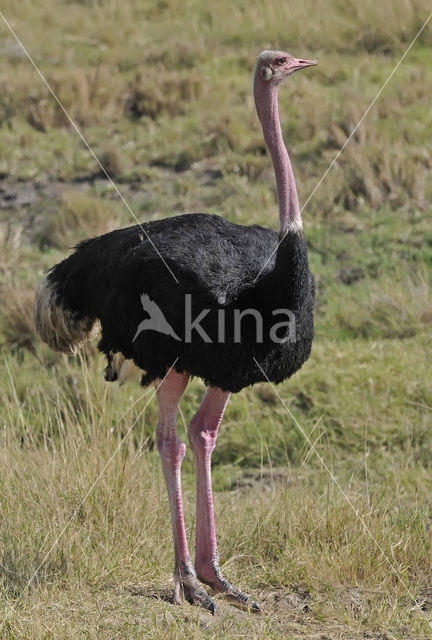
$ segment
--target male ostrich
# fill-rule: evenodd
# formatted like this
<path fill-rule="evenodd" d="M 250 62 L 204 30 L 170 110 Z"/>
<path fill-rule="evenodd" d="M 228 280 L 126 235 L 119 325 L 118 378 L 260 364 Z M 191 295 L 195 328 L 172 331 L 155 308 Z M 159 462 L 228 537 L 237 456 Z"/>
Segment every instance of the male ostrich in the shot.
<path fill-rule="evenodd" d="M 198 580 L 220 593 L 236 606 L 259 611 L 259 606 L 222 576 L 218 561 L 211 483 L 211 457 L 220 423 L 231 393 L 260 381 L 280 382 L 296 372 L 310 355 L 313 332 L 314 283 L 309 268 L 294 176 L 279 122 L 277 94 L 278 86 L 295 71 L 314 65 L 317 61 L 296 59 L 287 53 L 272 50 L 262 52 L 258 57 L 254 73 L 253 87 L 256 109 L 274 166 L 279 202 L 279 234 L 266 228 L 233 224 L 216 215 L 200 214 L 180 215 L 115 231 L 80 243 L 73 254 L 52 268 L 37 288 L 34 312 L 35 325 L 42 339 L 56 350 L 72 353 L 88 334 L 96 320 L 100 321 L 102 332 L 99 348 L 107 357 L 106 379 L 110 381 L 125 377 L 130 367 L 135 366 L 143 371 L 142 384 L 156 383 L 159 411 L 156 438 L 168 490 L 175 549 L 175 601 L 179 603 L 184 599 L 201 605 L 213 612 L 216 606 Z M 187 429 L 196 467 L 196 558 L 194 569 L 189 555 L 183 515 L 180 470 L 186 447 L 176 434 L 176 418 L 179 401 L 192 375 L 202 378 L 208 387 L 200 406 Z M 286 330 L 271 332 L 276 313 L 288 309 L 295 328 L 295 340 Z M 187 315 L 198 321 L 187 329 Z M 241 320 L 241 337 L 237 336 L 239 316 Z M 160 330 L 153 323 L 161 319 Z"/>

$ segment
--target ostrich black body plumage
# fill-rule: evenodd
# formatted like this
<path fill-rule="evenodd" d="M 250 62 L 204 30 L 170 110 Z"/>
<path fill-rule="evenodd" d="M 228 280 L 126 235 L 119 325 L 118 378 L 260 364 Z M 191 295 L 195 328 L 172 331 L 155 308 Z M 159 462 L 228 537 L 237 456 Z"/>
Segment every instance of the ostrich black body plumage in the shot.
<path fill-rule="evenodd" d="M 98 347 L 108 356 L 108 369 L 113 354 L 120 353 L 144 371 L 142 383 L 147 384 L 164 375 L 173 362 L 175 370 L 200 377 L 209 385 L 236 393 L 246 386 L 268 379 L 277 384 L 292 375 L 309 356 L 313 337 L 313 313 L 314 283 L 308 266 L 307 249 L 302 231 L 288 231 L 278 247 L 278 233 L 262 227 L 235 225 L 215 215 L 188 214 L 122 229 L 82 242 L 71 256 L 54 267 L 47 276 L 57 296 L 56 303 L 75 314 L 76 319 L 100 320 L 103 333 Z M 133 340 L 139 324 L 146 316 L 140 300 L 144 292 L 156 303 L 181 340 L 150 329 L 141 333 Z M 279 319 L 272 313 L 281 309 L 291 311 L 294 333 L 283 343 L 284 327 L 276 334 L 281 343 L 270 339 L 270 331 Z M 191 321 L 205 312 L 199 324 L 203 331 L 192 330 L 189 342 L 185 340 L 185 300 L 189 293 Z M 236 342 L 234 310 L 243 314 L 240 323 L 240 342 Z M 247 309 L 256 310 L 262 319 L 262 338 L 257 332 L 257 320 Z M 153 247 L 158 249 L 178 281 L 173 276 Z M 261 269 L 272 254 L 262 273 L 257 277 Z M 222 322 L 225 328 L 220 336 Z"/>

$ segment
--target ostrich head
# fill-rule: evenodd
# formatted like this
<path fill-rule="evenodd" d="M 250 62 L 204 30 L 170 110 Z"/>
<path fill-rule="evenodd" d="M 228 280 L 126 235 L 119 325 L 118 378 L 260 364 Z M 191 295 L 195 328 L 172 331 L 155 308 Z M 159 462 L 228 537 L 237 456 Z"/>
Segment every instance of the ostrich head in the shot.
<path fill-rule="evenodd" d="M 259 54 L 256 65 L 255 73 L 255 77 L 258 76 L 265 83 L 270 83 L 277 86 L 283 82 L 290 75 L 296 71 L 311 66 L 316 65 L 319 61 L 313 60 L 298 59 L 285 52 L 276 50 L 265 50 Z"/>

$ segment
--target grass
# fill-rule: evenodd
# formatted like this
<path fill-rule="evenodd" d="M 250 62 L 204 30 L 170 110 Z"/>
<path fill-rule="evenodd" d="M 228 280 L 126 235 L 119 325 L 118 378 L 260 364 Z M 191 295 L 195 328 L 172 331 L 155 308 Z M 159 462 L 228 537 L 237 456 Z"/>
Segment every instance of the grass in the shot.
<path fill-rule="evenodd" d="M 218 615 L 170 604 L 172 544 L 167 501 L 154 440 L 156 409 L 150 392 L 135 385 L 105 385 L 102 374 L 104 364 L 92 344 L 75 360 L 52 352 L 37 339 L 30 320 L 34 289 L 42 272 L 63 257 L 79 239 L 133 223 L 132 218 L 4 25 L 0 34 L 0 458 L 0 558 L 0 638 L 207 638 L 426 639 L 432 636 L 431 528 L 431 426 L 432 242 L 430 223 L 432 136 L 429 90 L 432 79 L 432 31 L 428 25 L 303 213 L 317 291 L 315 346 L 309 363 L 277 390 L 309 439 L 309 443 L 269 385 L 257 385 L 232 397 L 215 450 L 213 471 L 221 563 L 227 576 L 263 604 L 263 616 L 249 616 L 219 602 Z M 2 10 L 136 214 L 143 221 L 191 211 L 217 212 L 233 222 L 277 227 L 274 178 L 250 97 L 250 75 L 257 51 L 272 45 L 322 61 L 317 68 L 296 76 L 280 91 L 282 126 L 293 160 L 301 202 L 307 198 L 431 11 L 426 0 L 345 2 L 221 2 L 213 6 L 197 2 L 64 2 L 13 3 L 5 0 Z M 188 536 L 194 538 L 194 473 L 190 451 L 182 465 Z M 201 382 L 194 379 L 182 401 L 178 427 L 181 439 L 204 391 Z M 25 205 L 18 202 L 28 185 L 34 187 Z M 340 483 L 344 498 L 316 453 Z"/>
<path fill-rule="evenodd" d="M 9 375 L 10 402 L 3 398 L 3 406 L 13 415 L 2 437 L 2 501 L 10 515 L 2 535 L 2 604 L 5 615 L 18 605 L 9 620 L 12 637 L 39 637 L 44 628 L 48 637 L 66 637 L 71 631 L 79 637 L 110 637 L 112 633 L 158 634 L 153 624 L 161 617 L 169 622 L 162 632 L 168 637 L 200 633 L 204 625 L 207 637 L 230 637 L 240 633 L 268 637 L 286 637 L 305 625 L 311 636 L 326 627 L 338 638 L 365 631 L 393 634 L 408 624 L 413 637 L 427 636 L 427 625 L 413 598 L 427 611 L 430 596 L 429 585 L 431 549 L 428 532 L 430 513 L 430 478 L 415 456 L 415 445 L 401 462 L 394 455 L 394 467 L 379 475 L 371 461 L 365 491 L 365 466 L 354 444 L 350 448 L 350 463 L 362 471 L 345 490 L 377 544 L 300 440 L 297 461 L 288 460 L 270 473 L 255 465 L 256 486 L 252 489 L 238 480 L 239 490 L 218 492 L 215 496 L 224 569 L 238 582 L 260 595 L 266 607 L 262 619 L 251 619 L 223 607 L 215 621 L 198 610 L 180 609 L 154 598 L 160 589 L 160 597 L 167 596 L 172 549 L 167 503 L 159 462 L 145 426 L 154 419 L 154 407 L 150 406 L 110 463 L 86 500 L 82 501 L 142 409 L 142 404 L 131 405 L 130 391 L 120 390 L 115 398 L 82 362 L 80 367 L 70 362 L 59 376 L 49 371 L 35 388 L 27 408 L 20 403 L 21 389 L 14 386 L 14 370 Z M 249 414 L 275 420 L 277 434 L 279 404 L 270 411 L 253 401 L 246 403 Z M 239 421 L 231 422 L 232 415 L 244 411 L 246 402 L 239 395 L 229 412 L 226 428 L 236 440 Z M 191 479 L 186 473 L 186 509 L 189 522 L 193 521 L 193 497 Z M 412 598 L 383 560 L 381 548 L 412 591 Z M 19 595 L 41 563 L 37 577 L 22 602 Z M 127 414 L 122 416 L 117 396 L 129 395 Z M 46 560 L 42 561 L 64 528 L 68 527 Z M 366 440 L 372 459 L 376 454 L 375 442 Z M 194 382 L 191 395 L 199 392 L 200 383 Z M 187 397 L 181 408 L 187 418 Z M 223 455 L 225 443 L 222 439 L 219 455 Z M 322 454 L 330 460 L 326 444 Z"/>

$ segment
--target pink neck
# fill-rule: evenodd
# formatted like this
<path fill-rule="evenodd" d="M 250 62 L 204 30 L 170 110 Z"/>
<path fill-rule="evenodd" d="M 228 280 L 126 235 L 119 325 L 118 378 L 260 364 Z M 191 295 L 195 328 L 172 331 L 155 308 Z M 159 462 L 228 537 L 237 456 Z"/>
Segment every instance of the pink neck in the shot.
<path fill-rule="evenodd" d="M 280 229 L 280 236 L 284 235 L 290 226 L 294 224 L 301 225 L 301 219 L 294 175 L 289 157 L 283 138 L 279 118 L 278 105 L 277 86 L 270 82 L 263 81 L 257 72 L 254 82 L 254 95 L 257 112 L 263 129 L 264 138 L 272 158 L 277 185 L 279 207 Z"/>

